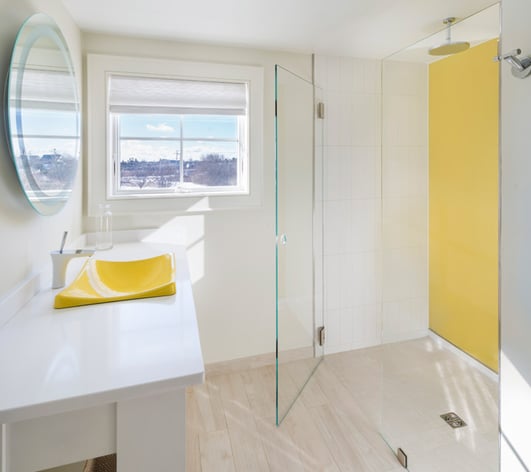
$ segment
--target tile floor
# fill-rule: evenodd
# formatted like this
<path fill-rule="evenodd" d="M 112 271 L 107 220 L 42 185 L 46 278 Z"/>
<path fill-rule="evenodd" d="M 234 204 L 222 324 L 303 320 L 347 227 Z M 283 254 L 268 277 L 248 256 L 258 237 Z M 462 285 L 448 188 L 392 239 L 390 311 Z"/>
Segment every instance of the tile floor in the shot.
<path fill-rule="evenodd" d="M 187 472 L 236 471 L 240 472 L 271 471 L 398 472 L 402 470 L 390 448 L 401 447 L 408 455 L 410 472 L 494 472 L 498 470 L 498 447 L 497 418 L 498 393 L 496 381 L 476 370 L 454 353 L 438 345 L 431 337 L 422 339 L 331 355 L 323 361 L 280 427 L 274 426 L 275 404 L 275 371 L 273 366 L 207 377 L 205 384 L 189 389 L 187 395 Z M 294 382 L 287 381 L 281 394 L 293 396 L 302 365 L 295 363 L 283 367 Z M 454 410 L 468 425 L 464 428 L 453 430 L 438 415 Z"/>
<path fill-rule="evenodd" d="M 187 472 L 298 472 L 398 472 L 403 471 L 391 450 L 401 446 L 408 456 L 410 472 L 498 472 L 498 391 L 496 381 L 475 369 L 454 353 L 440 346 L 430 338 L 422 339 L 331 355 L 322 362 L 279 428 L 275 427 L 275 366 L 207 376 L 205 384 L 187 389 Z M 299 362 L 282 365 L 282 381 L 281 402 L 285 405 L 294 396 L 306 373 L 315 362 Z M 464 428 L 452 430 L 438 415 L 455 411 L 468 424 Z M 65 468 L 52 469 L 58 472 L 81 472 L 82 463 Z"/>

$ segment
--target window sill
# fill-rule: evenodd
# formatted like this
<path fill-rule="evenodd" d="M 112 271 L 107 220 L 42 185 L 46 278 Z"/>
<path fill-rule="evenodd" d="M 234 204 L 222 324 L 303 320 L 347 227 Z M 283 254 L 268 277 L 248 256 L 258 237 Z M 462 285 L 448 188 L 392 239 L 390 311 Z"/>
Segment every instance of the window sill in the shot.
<path fill-rule="evenodd" d="M 125 197 L 114 197 L 106 198 L 104 202 L 111 204 L 111 208 L 114 215 L 148 214 L 159 213 L 197 213 L 221 210 L 244 209 L 261 205 L 261 198 L 257 198 L 257 194 L 231 195 L 187 195 L 160 197 L 161 196 L 137 197 L 131 196 Z M 98 202 L 89 201 L 88 212 L 88 216 L 93 217 L 98 216 L 99 212 Z"/>

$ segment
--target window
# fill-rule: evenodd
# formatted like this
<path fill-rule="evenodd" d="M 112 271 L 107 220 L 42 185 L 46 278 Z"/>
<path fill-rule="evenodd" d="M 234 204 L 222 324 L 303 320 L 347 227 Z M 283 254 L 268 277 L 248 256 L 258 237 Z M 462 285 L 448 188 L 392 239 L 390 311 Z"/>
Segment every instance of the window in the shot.
<path fill-rule="evenodd" d="M 260 204 L 262 192 L 263 71 L 261 67 L 137 58 L 89 54 L 87 60 L 88 122 L 88 211 L 90 216 L 95 215 L 99 203 L 110 202 L 116 214 L 145 213 L 156 211 L 196 211 L 250 206 Z"/>
<path fill-rule="evenodd" d="M 142 195 L 153 196 L 187 194 L 235 194 L 248 192 L 248 169 L 247 135 L 248 125 L 247 102 L 247 83 L 214 82 L 111 75 L 109 79 L 109 106 L 113 161 L 112 196 Z"/>

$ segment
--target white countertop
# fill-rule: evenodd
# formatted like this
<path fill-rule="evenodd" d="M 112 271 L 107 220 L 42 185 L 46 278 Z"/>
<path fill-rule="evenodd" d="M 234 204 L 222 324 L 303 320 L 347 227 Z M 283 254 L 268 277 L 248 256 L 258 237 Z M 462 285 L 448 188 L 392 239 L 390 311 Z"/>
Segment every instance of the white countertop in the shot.
<path fill-rule="evenodd" d="M 53 300 L 58 290 L 47 289 L 37 294 L 0 330 L 0 423 L 7 423 L 99 405 L 182 387 L 203 382 L 204 369 L 194 304 L 184 249 L 176 246 L 142 243 L 119 244 L 109 251 L 95 253 L 98 259 L 127 260 L 149 257 L 171 251 L 176 255 L 176 294 L 171 296 L 100 304 L 57 310 L 53 308 Z M 75 275 L 83 260 L 72 260 L 66 283 Z"/>

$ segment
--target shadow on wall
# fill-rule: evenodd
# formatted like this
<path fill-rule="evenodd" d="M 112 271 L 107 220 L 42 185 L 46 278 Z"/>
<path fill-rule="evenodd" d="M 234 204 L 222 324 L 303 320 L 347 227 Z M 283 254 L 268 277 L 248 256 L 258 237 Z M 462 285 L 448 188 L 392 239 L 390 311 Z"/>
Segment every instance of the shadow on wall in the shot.
<path fill-rule="evenodd" d="M 170 241 L 175 244 L 182 245 L 186 247 L 192 285 L 194 285 L 204 277 L 205 273 L 204 255 L 205 237 L 205 217 L 202 213 L 198 215 L 178 216 L 174 217 L 153 231 L 148 237 L 143 240 L 147 242 L 166 242 Z"/>
<path fill-rule="evenodd" d="M 217 211 L 171 217 L 165 221 L 157 221 L 157 227 L 143 241 L 172 243 L 186 246 L 187 254 L 205 363 L 209 363 L 273 352 L 275 348 L 275 265 L 273 213 L 263 208 L 259 211 L 255 208 L 250 210 L 239 210 Z"/>
<path fill-rule="evenodd" d="M 11 158 L 5 132 L 6 126 L 4 89 L 10 64 L 12 48 L 19 28 L 26 19 L 35 12 L 22 1 L 18 3 L 16 9 L 0 6 L 0 70 L 2 110 L 0 114 L 0 204 L 1 212 L 11 221 L 26 221 L 28 217 L 35 214 L 29 205 L 19 184 L 17 174 Z"/>

